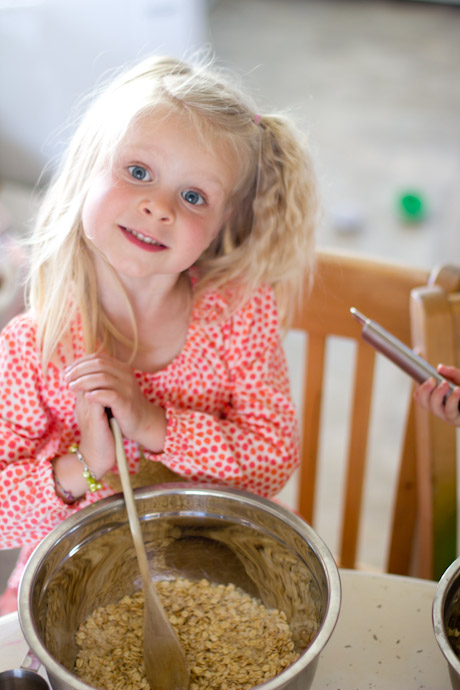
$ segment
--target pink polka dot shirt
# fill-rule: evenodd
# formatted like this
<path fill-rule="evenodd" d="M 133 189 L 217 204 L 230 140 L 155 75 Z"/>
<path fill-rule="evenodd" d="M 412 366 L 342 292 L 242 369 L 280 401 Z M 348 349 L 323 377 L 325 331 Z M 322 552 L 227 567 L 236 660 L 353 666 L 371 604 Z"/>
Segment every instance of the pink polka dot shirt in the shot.
<path fill-rule="evenodd" d="M 265 287 L 258 290 L 251 300 L 230 316 L 224 296 L 211 290 L 196 302 L 183 351 L 165 368 L 155 373 L 135 372 L 142 391 L 149 400 L 164 407 L 167 414 L 167 433 L 163 453 L 159 455 L 144 449 L 144 456 L 153 462 L 161 462 L 174 472 L 191 481 L 226 484 L 266 496 L 273 496 L 286 482 L 299 462 L 298 431 L 295 410 L 290 394 L 286 363 L 279 335 L 277 310 L 272 289 Z M 68 363 L 61 354 L 62 367 L 51 364 L 45 377 L 36 346 L 36 326 L 28 313 L 13 318 L 0 337 L 0 548 L 13 548 L 38 542 L 57 524 L 77 510 L 115 492 L 107 483 L 93 495 L 89 493 L 76 504 L 67 505 L 56 494 L 52 468 L 52 459 L 67 452 L 71 443 L 80 441 L 75 414 L 75 396 L 66 385 L 63 376 L 63 366 Z M 140 450 L 137 444 L 126 439 L 125 448 L 131 472 L 136 473 L 140 460 Z M 73 355 L 78 358 L 84 354 L 81 329 L 77 322 L 72 329 Z"/>

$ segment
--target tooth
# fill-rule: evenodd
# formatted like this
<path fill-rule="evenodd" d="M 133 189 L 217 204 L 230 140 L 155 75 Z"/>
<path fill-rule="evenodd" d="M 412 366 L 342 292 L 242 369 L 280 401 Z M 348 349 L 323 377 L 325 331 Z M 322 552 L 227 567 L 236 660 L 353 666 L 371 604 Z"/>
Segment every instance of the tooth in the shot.
<path fill-rule="evenodd" d="M 162 244 L 153 239 L 143 235 L 137 231 L 127 228 L 127 230 L 137 238 L 145 243 L 160 246 Z"/>

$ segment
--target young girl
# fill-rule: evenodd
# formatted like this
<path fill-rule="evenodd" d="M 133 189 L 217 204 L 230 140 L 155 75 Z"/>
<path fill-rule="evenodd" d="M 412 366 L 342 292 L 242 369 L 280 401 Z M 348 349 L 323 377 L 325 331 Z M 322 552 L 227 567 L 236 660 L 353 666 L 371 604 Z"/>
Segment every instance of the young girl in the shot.
<path fill-rule="evenodd" d="M 460 427 L 460 412 L 459 408 L 460 400 L 460 370 L 453 366 L 448 366 L 441 364 L 436 368 L 440 374 L 455 385 L 454 391 L 445 399 L 449 389 L 448 383 L 444 382 L 438 385 L 433 377 L 416 387 L 414 393 L 414 398 L 421 406 L 430 411 L 448 424 Z"/>
<path fill-rule="evenodd" d="M 112 435 L 105 410 L 109 407 L 121 426 L 134 486 L 177 480 L 224 483 L 270 497 L 278 492 L 298 465 L 298 433 L 279 329 L 288 323 L 289 309 L 312 259 L 317 192 L 311 163 L 293 126 L 282 116 L 259 114 L 250 100 L 217 73 L 168 58 L 154 57 L 121 75 L 94 101 L 75 134 L 43 203 L 32 241 L 27 311 L 9 324 L 1 335 L 0 448 L 0 549 L 27 545 L 9 583 L 14 599 L 21 569 L 35 544 L 71 513 L 120 490 Z"/>

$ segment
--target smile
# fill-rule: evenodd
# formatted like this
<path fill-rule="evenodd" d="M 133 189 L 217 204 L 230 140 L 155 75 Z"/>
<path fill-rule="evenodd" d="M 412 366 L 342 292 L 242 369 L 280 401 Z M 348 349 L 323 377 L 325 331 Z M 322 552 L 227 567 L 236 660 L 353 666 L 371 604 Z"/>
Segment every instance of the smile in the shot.
<path fill-rule="evenodd" d="M 156 240 L 141 233 L 137 231 L 124 226 L 120 226 L 123 231 L 134 238 L 145 244 L 160 248 L 166 248 L 166 246 Z"/>

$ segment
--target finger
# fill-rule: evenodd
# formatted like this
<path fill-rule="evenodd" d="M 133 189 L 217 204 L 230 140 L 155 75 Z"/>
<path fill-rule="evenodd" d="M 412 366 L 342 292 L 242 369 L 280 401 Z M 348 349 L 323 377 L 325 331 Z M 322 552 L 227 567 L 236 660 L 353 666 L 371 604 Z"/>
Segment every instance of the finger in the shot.
<path fill-rule="evenodd" d="M 109 387 L 125 385 L 131 374 L 126 372 L 120 365 L 116 366 L 112 363 L 93 361 L 94 362 L 83 363 L 71 371 L 65 374 L 65 380 L 71 389 L 89 389 L 104 386 Z"/>
<path fill-rule="evenodd" d="M 86 417 L 90 419 L 97 422 L 104 417 L 103 409 L 100 404 L 88 397 L 84 391 L 78 391 L 76 395 L 76 404 L 75 406 L 77 415 Z"/>
<path fill-rule="evenodd" d="M 448 395 L 451 389 L 449 383 L 446 381 L 439 384 L 434 390 L 431 394 L 430 399 L 430 407 L 433 411 L 440 416 L 444 416 L 445 412 L 444 406 Z"/>
<path fill-rule="evenodd" d="M 430 399 L 431 395 L 435 389 L 437 384 L 435 379 L 432 377 L 427 380 L 421 384 L 417 386 L 414 391 L 414 398 L 420 405 L 426 409 L 429 409 L 430 405 Z"/>
<path fill-rule="evenodd" d="M 84 357 L 76 361 L 65 369 L 64 376 L 67 381 L 74 380 L 85 374 L 101 371 L 111 372 L 114 375 L 123 368 L 123 364 L 119 362 L 119 361 L 105 355 L 97 354 L 93 354 Z"/>
<path fill-rule="evenodd" d="M 460 385 L 460 371 L 456 367 L 439 364 L 437 368 L 440 374 L 451 381 L 457 385 Z"/>
<path fill-rule="evenodd" d="M 445 419 L 451 423 L 456 423 L 460 418 L 460 412 L 459 408 L 460 400 L 460 388 L 456 387 L 448 397 L 445 401 Z"/>
<path fill-rule="evenodd" d="M 123 387 L 121 381 L 108 374 L 97 372 L 95 373 L 87 374 L 83 375 L 76 379 L 68 382 L 69 389 L 76 392 L 78 391 L 87 392 L 103 389 L 112 390 L 121 390 Z"/>
<path fill-rule="evenodd" d="M 85 391 L 85 398 L 91 403 L 96 403 L 102 408 L 102 413 L 108 423 L 107 416 L 105 412 L 105 408 L 109 408 L 112 412 L 112 415 L 116 417 L 121 414 L 128 414 L 130 408 L 126 405 L 125 401 L 120 392 L 109 388 L 98 388 L 93 390 Z"/>
<path fill-rule="evenodd" d="M 89 363 L 97 359 L 105 359 L 108 357 L 103 353 L 91 353 L 83 356 L 76 359 L 69 365 L 65 369 L 66 372 L 69 372 L 73 370 L 77 367 L 83 364 Z"/>

